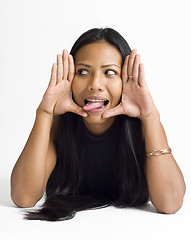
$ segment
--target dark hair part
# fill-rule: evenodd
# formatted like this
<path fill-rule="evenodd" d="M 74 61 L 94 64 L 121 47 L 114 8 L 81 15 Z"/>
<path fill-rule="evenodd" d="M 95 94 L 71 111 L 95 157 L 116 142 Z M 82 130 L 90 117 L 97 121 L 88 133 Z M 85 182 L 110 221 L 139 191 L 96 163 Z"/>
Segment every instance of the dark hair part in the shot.
<path fill-rule="evenodd" d="M 58 145 L 56 146 L 57 154 L 57 163 L 48 181 L 46 189 L 46 199 L 41 209 L 26 213 L 25 217 L 26 219 L 35 220 L 35 219 L 51 221 L 65 220 L 70 219 L 75 216 L 76 212 L 83 210 L 100 208 L 112 205 L 116 207 L 138 206 L 147 202 L 148 200 L 148 188 L 144 172 L 145 150 L 144 140 L 142 134 L 142 128 L 141 121 L 137 118 L 132 118 L 125 115 L 116 116 L 120 124 L 118 151 L 119 155 L 118 164 L 119 164 L 118 169 L 117 179 L 119 196 L 117 200 L 101 198 L 100 197 L 85 195 L 86 194 L 80 195 L 80 188 L 83 177 L 83 167 L 80 163 L 80 153 L 79 144 L 81 133 L 80 134 L 82 117 L 72 113 L 67 113 L 60 115 L 59 124 L 59 128 Z M 86 32 L 79 37 L 71 49 L 71 53 L 75 61 L 75 56 L 78 50 L 83 46 L 87 44 L 103 40 L 110 43 L 118 49 L 121 54 L 123 63 L 126 56 L 130 54 L 131 50 L 125 39 L 116 31 L 110 28 L 95 28 Z"/>
<path fill-rule="evenodd" d="M 96 42 L 104 40 L 114 46 L 121 54 L 122 58 L 122 61 L 123 63 L 127 55 L 130 55 L 131 51 L 131 50 L 128 44 L 124 38 L 115 30 L 111 28 L 95 28 L 91 29 L 81 35 L 74 44 L 72 48 L 70 53 L 74 58 L 75 61 L 75 56 L 78 50 L 85 45 Z"/>

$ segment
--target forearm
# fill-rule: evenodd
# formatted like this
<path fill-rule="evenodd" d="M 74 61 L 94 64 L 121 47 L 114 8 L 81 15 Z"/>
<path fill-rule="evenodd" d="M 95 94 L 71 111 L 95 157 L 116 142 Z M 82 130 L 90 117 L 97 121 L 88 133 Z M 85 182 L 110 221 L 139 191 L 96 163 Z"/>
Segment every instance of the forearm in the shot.
<path fill-rule="evenodd" d="M 159 156 L 152 156 L 146 159 L 145 168 L 146 176 L 149 190 L 150 198 L 153 204 L 159 212 L 171 213 L 175 212 L 180 208 L 182 204 L 185 191 L 185 185 L 183 176 L 172 154 L 163 154 Z M 160 121 L 160 116 L 157 109 L 154 114 L 151 116 L 142 120 L 143 131 L 145 139 L 146 152 L 151 152 L 157 149 L 165 149 L 169 148 L 165 132 L 163 127 Z"/>
<path fill-rule="evenodd" d="M 47 154 L 50 137 L 50 132 L 52 124 L 53 117 L 47 115 L 42 113 L 37 110 L 36 113 L 36 117 L 34 125 L 27 142 L 22 152 L 13 169 L 11 177 L 11 195 L 14 202 L 18 205 L 22 200 L 22 204 L 30 205 L 29 200 L 34 203 L 34 199 L 39 199 L 42 197 L 46 171 L 46 164 Z"/>

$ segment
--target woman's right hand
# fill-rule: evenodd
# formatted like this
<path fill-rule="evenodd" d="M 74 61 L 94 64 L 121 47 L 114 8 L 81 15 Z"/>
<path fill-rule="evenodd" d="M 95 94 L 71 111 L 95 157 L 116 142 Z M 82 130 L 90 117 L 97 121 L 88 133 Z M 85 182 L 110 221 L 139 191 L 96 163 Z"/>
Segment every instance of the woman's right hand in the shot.
<path fill-rule="evenodd" d="M 74 69 L 74 63 L 72 55 L 68 54 L 68 52 L 65 48 L 63 51 L 63 55 L 59 54 L 57 56 L 57 64 L 55 63 L 53 64 L 52 69 L 50 82 L 48 87 L 38 108 L 42 111 L 51 115 L 59 115 L 63 114 L 67 112 L 71 112 L 75 113 L 84 117 L 87 117 L 87 113 L 73 101 L 72 94 L 72 89 L 71 87 L 75 72 Z"/>

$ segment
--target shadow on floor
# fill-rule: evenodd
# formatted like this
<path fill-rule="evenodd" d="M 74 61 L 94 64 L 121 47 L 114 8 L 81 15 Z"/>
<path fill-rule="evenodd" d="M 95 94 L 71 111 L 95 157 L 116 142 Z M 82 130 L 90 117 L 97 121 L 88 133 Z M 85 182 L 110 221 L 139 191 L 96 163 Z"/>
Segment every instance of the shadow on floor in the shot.
<path fill-rule="evenodd" d="M 135 208 L 137 209 L 149 212 L 156 213 L 157 212 L 155 208 L 152 204 L 153 203 L 149 202 L 141 206 Z"/>

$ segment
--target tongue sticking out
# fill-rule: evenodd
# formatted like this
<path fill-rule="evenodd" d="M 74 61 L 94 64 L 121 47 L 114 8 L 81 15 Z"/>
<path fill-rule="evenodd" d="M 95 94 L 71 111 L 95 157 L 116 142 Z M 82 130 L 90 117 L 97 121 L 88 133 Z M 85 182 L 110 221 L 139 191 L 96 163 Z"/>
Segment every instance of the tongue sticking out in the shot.
<path fill-rule="evenodd" d="M 96 102 L 90 102 L 90 101 L 82 108 L 87 111 L 88 111 L 100 108 L 103 106 L 104 106 L 104 101 Z"/>

